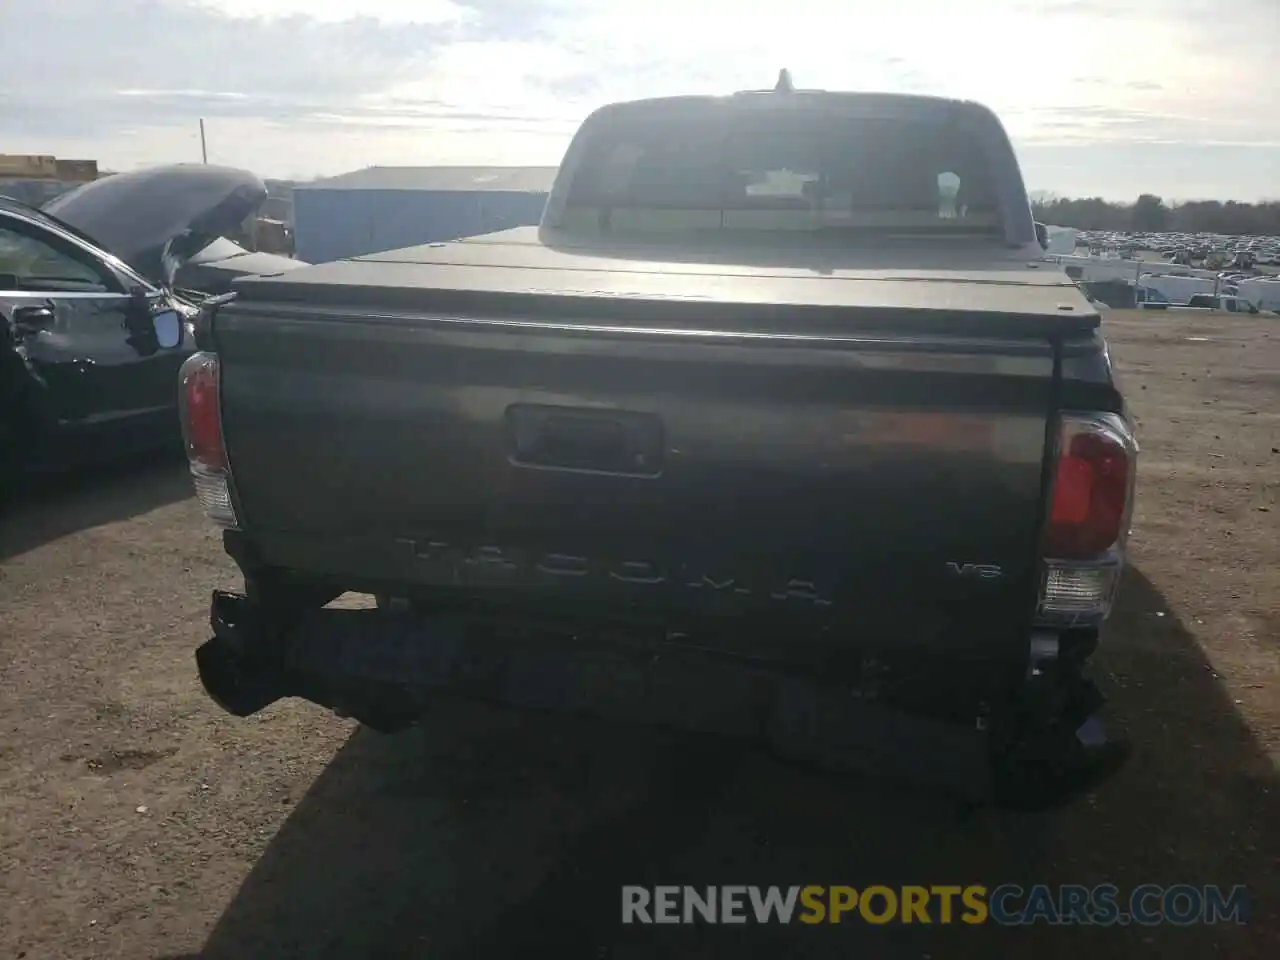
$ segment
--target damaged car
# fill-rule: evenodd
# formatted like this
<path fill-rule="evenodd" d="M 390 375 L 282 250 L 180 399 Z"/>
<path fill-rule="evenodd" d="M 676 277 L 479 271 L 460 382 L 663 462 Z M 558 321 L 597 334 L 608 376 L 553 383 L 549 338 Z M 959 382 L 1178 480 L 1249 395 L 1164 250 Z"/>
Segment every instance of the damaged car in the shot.
<path fill-rule="evenodd" d="M 83 185 L 46 203 L 41 210 L 90 236 L 144 275 L 174 290 L 197 296 L 229 292 L 233 281 L 244 276 L 274 275 L 303 266 L 304 262 L 278 254 L 249 250 L 229 238 L 263 206 L 269 194 L 265 185 L 257 176 L 239 169 L 201 164 L 176 164 L 115 175 Z"/>
<path fill-rule="evenodd" d="M 0 199 L 0 497 L 6 497 L 16 477 L 27 471 L 69 467 L 170 444 L 178 439 L 176 374 L 195 347 L 189 325 L 204 300 L 230 289 L 233 279 L 250 274 L 277 274 L 304 265 L 291 258 L 248 251 L 223 238 L 260 207 L 268 193 L 261 179 L 244 170 L 206 165 L 173 165 L 107 177 L 78 187 L 38 209 L 16 200 Z"/>

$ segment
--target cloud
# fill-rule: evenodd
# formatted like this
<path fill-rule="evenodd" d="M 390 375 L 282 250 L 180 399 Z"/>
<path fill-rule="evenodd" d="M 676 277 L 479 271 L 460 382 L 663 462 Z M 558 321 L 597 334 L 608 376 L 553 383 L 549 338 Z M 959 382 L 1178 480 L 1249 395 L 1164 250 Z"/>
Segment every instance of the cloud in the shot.
<path fill-rule="evenodd" d="M 1166 89 L 1162 84 L 1148 80 L 1134 80 L 1118 81 L 1100 76 L 1080 76 L 1073 78 L 1073 83 L 1084 87 L 1104 87 L 1138 91 L 1149 91 L 1158 92 Z"/>
<path fill-rule="evenodd" d="M 1022 0 L 1013 7 L 1018 13 L 1041 17 L 1099 17 L 1103 16 L 1116 17 L 1126 17 L 1134 15 L 1132 0 L 1127 3 L 1119 0 L 1043 0 Z"/>
<path fill-rule="evenodd" d="M 799 85 L 844 89 L 885 89 L 959 96 L 989 102 L 1004 118 L 1017 145 L 1030 149 L 1095 145 L 1097 163 L 1119 181 L 1120 145 L 1263 144 L 1280 141 L 1280 116 L 1272 109 L 1276 88 L 1264 69 L 1280 39 L 1276 0 L 1237 0 L 1230 17 L 1209 14 L 1209 0 L 991 0 L 964 6 L 941 0 L 894 4 L 866 0 L 834 5 L 827 0 L 575 0 L 114 0 L 0 1 L 0 134 L 8 151 L 94 156 L 109 165 L 124 166 L 197 156 L 196 118 L 209 120 L 211 159 L 250 166 L 265 173 L 334 173 L 364 163 L 555 163 L 581 117 L 609 99 L 770 86 L 781 66 L 791 67 Z"/>
<path fill-rule="evenodd" d="M 0 128 L 52 134 L 69 131 L 111 134 L 122 127 L 192 121 L 199 115 L 281 117 L 322 104 L 345 103 L 412 75 L 461 28 L 457 22 L 400 23 L 393 26 L 364 16 L 335 22 L 297 15 L 266 19 L 238 19 L 197 3 L 119 0 L 109 6 L 93 0 L 62 0 L 48 5 L 17 3 L 0 12 L 0 34 L 7 38 L 56 37 L 56 58 L 50 58 L 50 46 L 39 42 L 7 42 L 0 63 Z"/>
<path fill-rule="evenodd" d="M 1147 143 L 1197 145 L 1211 143 L 1245 146 L 1268 146 L 1280 141 L 1280 131 L 1260 127 L 1247 117 L 1200 115 L 1082 103 L 1067 107 L 1037 108 L 1033 114 L 1034 121 L 1019 139 L 1026 144 L 1092 144 L 1098 146 Z"/>

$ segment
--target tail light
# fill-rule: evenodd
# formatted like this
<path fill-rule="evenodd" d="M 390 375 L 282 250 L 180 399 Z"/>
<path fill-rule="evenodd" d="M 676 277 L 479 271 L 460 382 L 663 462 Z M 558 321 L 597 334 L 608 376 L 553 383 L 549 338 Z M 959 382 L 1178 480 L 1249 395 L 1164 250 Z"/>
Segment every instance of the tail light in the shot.
<path fill-rule="evenodd" d="M 222 431 L 219 362 L 215 353 L 197 352 L 185 361 L 180 371 L 180 415 L 187 456 L 197 498 L 206 514 L 216 525 L 233 529 L 239 523 L 231 493 L 231 478 Z"/>
<path fill-rule="evenodd" d="M 1081 415 L 1065 414 L 1061 422 L 1045 549 L 1046 556 L 1064 559 L 1088 559 L 1101 555 L 1124 539 L 1132 499 L 1136 445 L 1126 424 L 1114 414 Z"/>
<path fill-rule="evenodd" d="M 1040 607 L 1041 619 L 1072 624 L 1101 620 L 1108 615 L 1119 579 L 1132 509 L 1138 447 L 1132 431 L 1122 417 L 1112 413 L 1065 413 L 1060 421 L 1043 554 L 1046 569 Z"/>

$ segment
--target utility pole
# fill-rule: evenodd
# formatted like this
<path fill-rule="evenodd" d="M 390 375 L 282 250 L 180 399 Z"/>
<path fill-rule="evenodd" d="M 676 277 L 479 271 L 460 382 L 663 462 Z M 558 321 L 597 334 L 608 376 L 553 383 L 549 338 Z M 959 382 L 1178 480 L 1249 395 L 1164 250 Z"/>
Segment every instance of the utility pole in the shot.
<path fill-rule="evenodd" d="M 206 164 L 208 163 L 207 154 L 207 148 L 204 118 L 200 118 L 199 121 L 200 136 L 202 159 L 202 163 Z"/>

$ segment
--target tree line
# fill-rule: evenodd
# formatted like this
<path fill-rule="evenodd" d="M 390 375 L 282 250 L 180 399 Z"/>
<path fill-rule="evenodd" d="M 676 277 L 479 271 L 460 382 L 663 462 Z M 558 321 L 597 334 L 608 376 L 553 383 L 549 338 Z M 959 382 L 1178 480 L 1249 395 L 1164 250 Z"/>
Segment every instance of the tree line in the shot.
<path fill-rule="evenodd" d="M 1035 218 L 1042 223 L 1086 230 L 1207 233 L 1235 235 L 1280 236 L 1280 200 L 1255 203 L 1231 201 L 1192 201 L 1168 204 L 1159 196 L 1144 193 L 1132 203 L 1111 202 L 1101 198 L 1070 198 L 1042 194 L 1033 203 Z"/>

